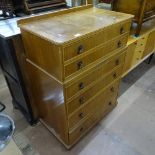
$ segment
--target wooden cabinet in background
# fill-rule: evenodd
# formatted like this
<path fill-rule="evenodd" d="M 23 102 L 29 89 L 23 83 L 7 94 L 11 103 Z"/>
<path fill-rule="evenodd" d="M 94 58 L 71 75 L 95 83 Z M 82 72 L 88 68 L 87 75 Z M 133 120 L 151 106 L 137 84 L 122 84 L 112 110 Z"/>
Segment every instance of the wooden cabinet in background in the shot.
<path fill-rule="evenodd" d="M 103 117 L 115 107 L 117 103 L 117 99 L 119 83 L 122 73 L 124 62 L 126 49 L 126 45 L 129 33 L 131 22 L 133 16 L 101 9 L 94 8 L 90 5 L 86 6 L 80 7 L 70 9 L 29 18 L 18 21 L 18 24 L 21 30 L 23 42 L 24 42 L 26 61 L 26 66 L 28 77 L 28 82 L 33 99 L 42 121 L 66 147 L 70 147 L 74 144 Z"/>
<path fill-rule="evenodd" d="M 143 23 L 155 17 L 155 1 L 153 0 L 114 0 L 113 3 L 113 10 L 117 11 L 131 14 L 135 15 L 134 20 L 137 24 L 138 24 L 137 29 L 135 34 L 138 35 L 140 34 L 141 28 Z"/>

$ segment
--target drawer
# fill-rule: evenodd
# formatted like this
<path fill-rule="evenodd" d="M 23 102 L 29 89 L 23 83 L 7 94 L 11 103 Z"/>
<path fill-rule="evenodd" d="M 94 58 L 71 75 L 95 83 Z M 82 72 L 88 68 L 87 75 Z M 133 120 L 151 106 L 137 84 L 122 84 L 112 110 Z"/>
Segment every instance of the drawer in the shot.
<path fill-rule="evenodd" d="M 123 64 L 124 63 L 125 53 L 123 52 L 124 53 L 119 54 L 121 53 L 115 55 L 106 61 L 103 62 L 99 64 L 90 72 L 90 71 L 81 78 L 79 78 L 70 84 L 67 85 L 65 89 L 66 94 L 66 98 L 67 100 L 76 94 L 81 92 L 83 91 L 96 80 L 100 78 L 99 77 L 105 76 L 107 74 L 113 69 L 119 65 Z"/>
<path fill-rule="evenodd" d="M 140 53 L 140 56 L 142 54 L 145 49 L 148 37 L 148 35 L 146 35 L 144 36 L 138 40 L 137 39 L 137 43 L 135 51 Z"/>
<path fill-rule="evenodd" d="M 68 45 L 69 46 L 64 47 L 64 61 L 66 61 L 76 56 L 80 55 L 93 48 L 114 38 L 123 34 L 130 31 L 130 29 L 131 23 L 129 22 L 125 22 L 127 23 L 123 23 L 111 26 L 107 28 L 102 31 L 100 31 L 96 33 L 90 37 L 89 38 L 81 39 L 78 41 Z"/>
<path fill-rule="evenodd" d="M 91 87 L 85 91 L 85 92 L 74 98 L 69 102 L 67 104 L 68 113 L 69 115 L 79 108 L 88 103 L 89 101 L 94 96 L 100 91 L 104 89 L 104 87 L 108 86 L 110 82 L 111 84 L 116 77 L 112 76 L 115 74 L 117 75 L 117 80 L 119 77 L 120 79 L 121 67 L 116 70 L 112 72 L 103 78 L 101 78 Z M 108 79 L 110 80 L 105 80 Z M 109 82 L 108 84 L 107 82 L 108 82 Z"/>
<path fill-rule="evenodd" d="M 87 103 L 86 103 L 70 115 L 69 116 L 69 128 L 72 128 L 77 124 L 84 119 L 98 107 L 101 103 L 102 100 L 104 102 L 107 97 L 108 97 L 108 99 L 116 98 L 118 93 L 118 89 L 119 81 L 118 81 L 108 87 L 106 90 L 103 90 L 96 95 L 92 93 L 92 96 L 94 96 L 92 100 L 91 100 Z M 110 102 L 112 101 L 109 101 L 109 104 L 111 104 Z"/>
<path fill-rule="evenodd" d="M 155 31 L 152 31 L 148 36 L 147 42 L 145 48 L 145 49 L 143 53 L 143 58 L 150 54 L 152 52 L 154 52 L 155 48 Z"/>
<path fill-rule="evenodd" d="M 142 58 L 144 50 L 145 50 L 146 45 L 148 37 L 148 35 L 147 35 L 144 37 L 140 38 L 137 42 L 137 43 L 133 56 L 132 62 L 132 66 L 136 65 Z"/>
<path fill-rule="evenodd" d="M 117 98 L 116 100 L 115 94 L 113 98 L 109 98 L 109 99 L 108 101 L 108 96 L 104 102 L 103 99 L 101 103 L 102 95 L 100 99 L 101 104 L 99 104 L 99 105 L 90 116 L 89 116 L 80 124 L 69 132 L 69 141 L 72 145 L 74 143 L 80 138 L 87 132 L 99 121 L 115 107 L 117 103 Z M 96 101 L 95 103 L 97 103 Z"/>
<path fill-rule="evenodd" d="M 96 63 L 94 62 L 98 60 L 98 59 L 103 58 L 107 56 L 112 53 L 114 53 L 116 49 L 120 49 L 126 46 L 126 45 L 128 38 L 128 34 L 126 34 L 122 36 L 117 38 L 118 39 L 113 40 L 108 42 L 102 46 L 95 49 L 89 52 L 89 54 L 84 56 L 80 57 L 74 61 L 69 63 L 65 64 L 64 71 L 65 69 L 65 77 L 67 77 L 71 75 L 76 72 L 81 71 L 79 70 L 83 69 L 92 63 Z"/>

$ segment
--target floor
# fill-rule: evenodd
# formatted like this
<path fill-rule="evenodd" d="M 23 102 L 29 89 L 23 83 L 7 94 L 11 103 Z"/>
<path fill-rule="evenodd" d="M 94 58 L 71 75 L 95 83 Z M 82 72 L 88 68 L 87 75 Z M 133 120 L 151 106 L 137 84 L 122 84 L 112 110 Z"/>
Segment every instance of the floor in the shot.
<path fill-rule="evenodd" d="M 11 99 L 10 95 L 3 76 L 0 71 L 0 99 L 6 106 L 6 113 L 10 115 L 14 119 L 16 127 L 14 138 L 16 143 L 23 153 L 25 155 L 104 155 L 155 155 L 155 133 L 154 135 L 155 127 L 155 57 L 151 64 L 143 63 L 134 70 L 123 79 L 121 84 L 120 91 L 119 103 L 117 107 L 103 120 L 97 125 L 74 147 L 68 152 L 51 133 L 40 123 L 35 126 L 29 126 L 19 111 L 12 108 Z"/>

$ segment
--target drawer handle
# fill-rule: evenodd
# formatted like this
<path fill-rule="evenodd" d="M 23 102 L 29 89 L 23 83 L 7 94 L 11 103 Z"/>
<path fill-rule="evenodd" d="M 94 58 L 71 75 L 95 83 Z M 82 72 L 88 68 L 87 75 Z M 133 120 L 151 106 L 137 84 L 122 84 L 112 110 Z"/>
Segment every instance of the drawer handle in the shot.
<path fill-rule="evenodd" d="M 82 45 L 78 46 L 77 50 L 77 54 L 80 54 L 84 52 L 84 47 L 85 46 Z"/>
<path fill-rule="evenodd" d="M 115 62 L 116 65 L 119 65 L 120 63 L 119 59 L 118 58 Z"/>
<path fill-rule="evenodd" d="M 121 27 L 120 30 L 120 34 L 126 33 L 125 32 L 124 27 Z"/>
<path fill-rule="evenodd" d="M 110 107 L 112 104 L 111 100 L 108 104 Z"/>
<path fill-rule="evenodd" d="M 79 103 L 82 104 L 84 103 L 84 97 L 82 97 L 79 99 Z"/>
<path fill-rule="evenodd" d="M 83 82 L 82 81 L 79 85 L 79 89 L 82 90 L 80 89 L 84 89 L 84 87 L 85 87 Z"/>
<path fill-rule="evenodd" d="M 82 126 L 80 129 L 80 131 L 81 133 L 84 129 Z"/>
<path fill-rule="evenodd" d="M 122 45 L 121 41 L 120 40 L 117 44 L 117 46 L 119 49 Z"/>
<path fill-rule="evenodd" d="M 81 119 L 84 118 L 84 113 L 81 112 L 79 115 L 79 116 Z"/>
<path fill-rule="evenodd" d="M 111 92 L 115 92 L 115 91 L 114 87 L 111 87 L 110 91 L 111 89 Z"/>
<path fill-rule="evenodd" d="M 77 63 L 77 68 L 78 70 L 83 68 L 84 66 L 84 65 L 83 61 L 81 61 Z"/>
<path fill-rule="evenodd" d="M 115 72 L 113 75 L 113 78 L 117 78 L 117 74 Z"/>

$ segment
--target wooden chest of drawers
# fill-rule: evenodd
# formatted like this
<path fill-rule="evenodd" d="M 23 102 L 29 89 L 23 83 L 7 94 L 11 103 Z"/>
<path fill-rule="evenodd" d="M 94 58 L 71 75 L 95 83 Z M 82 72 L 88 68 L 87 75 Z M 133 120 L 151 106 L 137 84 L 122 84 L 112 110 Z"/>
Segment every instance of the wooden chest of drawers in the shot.
<path fill-rule="evenodd" d="M 69 147 L 76 143 L 89 129 L 111 110 L 115 107 L 117 100 L 118 89 L 123 67 L 127 41 L 129 33 L 131 22 L 133 16 L 95 8 L 90 5 L 86 6 L 75 8 L 29 18 L 18 21 L 20 27 L 25 48 L 26 62 L 27 71 L 29 78 L 28 83 L 32 94 L 33 100 L 40 115 L 42 121 L 56 136 L 65 146 Z"/>

